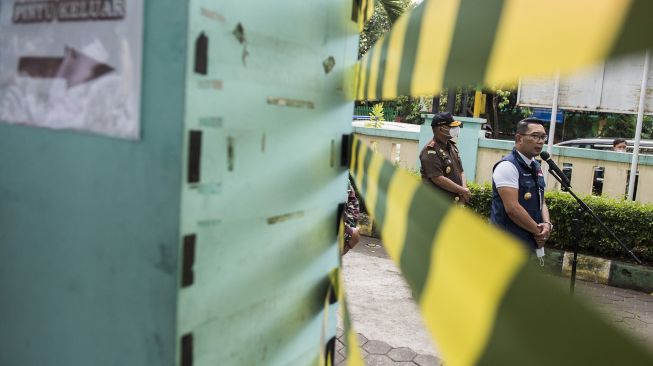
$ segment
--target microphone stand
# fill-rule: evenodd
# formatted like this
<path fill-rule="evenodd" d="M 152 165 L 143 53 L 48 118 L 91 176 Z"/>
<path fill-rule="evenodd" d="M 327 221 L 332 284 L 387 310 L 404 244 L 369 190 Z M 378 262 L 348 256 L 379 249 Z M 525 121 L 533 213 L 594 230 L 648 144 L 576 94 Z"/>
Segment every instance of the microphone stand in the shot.
<path fill-rule="evenodd" d="M 600 219 L 587 204 L 574 193 L 567 181 L 558 175 L 554 170 L 549 167 L 548 171 L 561 185 L 563 191 L 570 193 L 579 205 L 578 211 L 579 213 L 578 217 L 574 219 L 574 248 L 572 264 L 572 268 L 570 288 L 570 293 L 573 295 L 575 287 L 578 249 L 581 237 L 580 222 L 580 218 L 585 213 L 590 214 L 603 230 L 606 233 L 620 245 L 639 265 L 643 263 Z"/>

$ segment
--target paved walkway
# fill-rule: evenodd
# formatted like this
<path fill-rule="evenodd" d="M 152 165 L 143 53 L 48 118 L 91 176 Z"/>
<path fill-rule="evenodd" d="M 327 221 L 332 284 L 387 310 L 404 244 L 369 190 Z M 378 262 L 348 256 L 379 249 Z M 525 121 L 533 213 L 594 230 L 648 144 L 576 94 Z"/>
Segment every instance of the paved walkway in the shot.
<path fill-rule="evenodd" d="M 343 258 L 343 270 L 346 294 L 354 329 L 358 332 L 362 355 L 369 366 L 384 365 L 401 365 L 438 366 L 443 364 L 437 346 L 432 343 L 427 333 L 409 289 L 398 269 L 387 256 L 378 239 L 362 237 L 361 242 Z M 653 351 L 653 296 L 644 293 L 581 281 L 576 281 L 576 294 L 592 305 L 608 320 L 612 322 Z M 336 365 L 343 364 L 346 352 L 343 341 L 342 323 L 339 319 L 336 348 Z M 565 288 L 569 287 L 569 278 L 551 276 Z"/>

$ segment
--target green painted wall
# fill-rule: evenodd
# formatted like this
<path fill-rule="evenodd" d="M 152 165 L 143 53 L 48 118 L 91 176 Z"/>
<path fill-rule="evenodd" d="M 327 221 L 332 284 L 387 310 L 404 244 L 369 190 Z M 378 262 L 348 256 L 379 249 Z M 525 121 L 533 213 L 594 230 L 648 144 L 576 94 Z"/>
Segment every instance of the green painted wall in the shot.
<path fill-rule="evenodd" d="M 554 146 L 552 150 L 552 156 L 560 156 L 580 158 L 590 159 L 604 161 L 608 161 L 626 163 L 630 163 L 632 159 L 632 153 L 623 153 L 606 150 L 597 150 L 582 148 Z M 482 138 L 478 140 L 478 147 L 506 150 L 506 154 L 514 148 L 514 141 L 504 140 L 486 139 Z M 653 165 L 653 155 L 639 155 L 638 165 Z"/>
<path fill-rule="evenodd" d="M 208 39 L 208 69 L 206 75 L 196 73 L 191 61 L 187 68 L 186 129 L 202 132 L 202 170 L 200 183 L 184 184 L 182 191 L 182 234 L 197 234 L 195 283 L 179 293 L 178 337 L 193 333 L 197 365 L 309 364 L 315 362 L 321 348 L 323 310 L 327 273 L 338 264 L 336 241 L 337 205 L 345 200 L 347 170 L 340 166 L 341 136 L 352 131 L 350 122 L 353 105 L 345 96 L 343 86 L 346 70 L 353 68 L 356 56 L 357 34 L 349 2 L 320 1 L 250 2 L 246 7 L 241 1 L 190 1 L 190 26 L 188 44 L 193 45 L 202 32 Z M 334 312 L 325 334 L 327 340 L 335 334 Z M 330 55 L 335 61 L 335 67 L 327 73 L 322 64 Z M 191 46 L 187 52 L 189 60 L 194 59 L 195 51 Z M 221 88 L 204 88 L 207 82 Z M 244 35 L 239 41 L 234 32 Z"/>
<path fill-rule="evenodd" d="M 181 138 L 183 117 L 184 78 L 187 18 L 185 5 L 179 1 L 159 0 L 145 2 L 143 84 L 141 102 L 142 141 L 128 141 L 69 131 L 55 131 L 0 123 L 0 279 L 0 365 L 174 365 L 174 360 L 176 299 L 181 171 Z"/>
<path fill-rule="evenodd" d="M 337 205 L 346 199 L 346 169 L 339 164 L 342 134 L 350 133 L 353 105 L 345 96 L 346 75 L 356 62 L 357 28 L 351 19 L 352 2 L 330 0 L 267 2 L 157 0 L 145 2 L 141 141 L 127 141 L 68 131 L 56 131 L 0 123 L 0 365 L 180 365 L 182 335 L 193 334 L 193 365 L 311 364 L 315 362 L 322 346 L 323 305 L 329 271 L 338 265 L 336 238 Z M 188 183 L 189 130 L 202 132 L 199 183 Z M 196 234 L 193 284 L 182 289 L 183 237 Z M 196 37 L 202 32 L 209 38 L 207 75 L 194 73 Z M 324 341 L 335 335 L 335 306 L 331 306 Z M 322 62 L 332 56 L 336 66 L 327 73 Z M 233 33 L 239 23 L 244 33 L 242 44 Z"/>

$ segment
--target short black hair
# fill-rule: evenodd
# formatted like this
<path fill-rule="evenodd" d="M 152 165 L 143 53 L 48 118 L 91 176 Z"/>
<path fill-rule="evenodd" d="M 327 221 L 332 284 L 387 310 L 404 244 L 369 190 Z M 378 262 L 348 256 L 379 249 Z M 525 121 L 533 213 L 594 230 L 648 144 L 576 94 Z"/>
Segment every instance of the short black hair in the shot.
<path fill-rule="evenodd" d="M 626 143 L 626 140 L 623 138 L 615 138 L 612 143 L 613 147 L 614 147 L 619 144 L 624 143 Z"/>
<path fill-rule="evenodd" d="M 529 125 L 534 124 L 542 125 L 543 127 L 543 121 L 537 118 L 530 117 L 528 118 L 523 119 L 517 123 L 516 130 L 516 134 L 524 134 L 528 131 L 529 127 Z"/>

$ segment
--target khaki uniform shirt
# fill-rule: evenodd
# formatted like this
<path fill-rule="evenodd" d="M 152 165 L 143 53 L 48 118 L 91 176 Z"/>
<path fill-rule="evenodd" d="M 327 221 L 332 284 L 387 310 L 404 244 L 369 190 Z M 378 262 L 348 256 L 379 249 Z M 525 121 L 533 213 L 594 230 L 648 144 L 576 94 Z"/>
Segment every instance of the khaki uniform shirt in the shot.
<path fill-rule="evenodd" d="M 462 164 L 456 144 L 452 141 L 447 142 L 446 146 L 439 146 L 433 138 L 422 150 L 419 156 L 421 164 L 420 172 L 422 179 L 448 195 L 454 200 L 459 195 L 452 192 L 442 189 L 435 184 L 432 179 L 440 176 L 444 176 L 462 187 L 462 175 L 463 171 Z"/>

